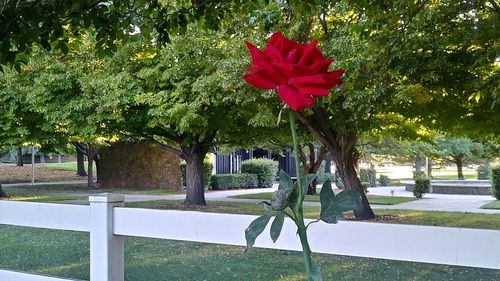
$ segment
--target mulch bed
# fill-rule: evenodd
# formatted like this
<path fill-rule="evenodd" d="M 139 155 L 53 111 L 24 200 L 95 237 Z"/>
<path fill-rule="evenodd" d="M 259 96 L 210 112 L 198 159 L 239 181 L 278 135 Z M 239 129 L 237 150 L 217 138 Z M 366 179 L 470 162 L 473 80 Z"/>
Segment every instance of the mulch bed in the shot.
<path fill-rule="evenodd" d="M 369 222 L 388 223 L 400 223 L 405 222 L 405 220 L 404 216 L 394 215 L 379 215 L 372 219 L 362 221 L 365 222 Z M 357 221 L 354 216 L 345 216 L 344 220 L 349 221 Z"/>
<path fill-rule="evenodd" d="M 2 164 L 0 167 L 0 183 L 4 184 L 11 183 L 27 183 L 31 182 L 32 173 L 32 169 L 31 165 L 24 166 L 20 167 L 13 165 L 8 165 Z M 71 171 L 67 171 L 50 169 L 42 167 L 35 167 L 35 182 L 49 182 L 70 181 L 85 180 L 86 177 L 77 176 L 75 172 Z"/>

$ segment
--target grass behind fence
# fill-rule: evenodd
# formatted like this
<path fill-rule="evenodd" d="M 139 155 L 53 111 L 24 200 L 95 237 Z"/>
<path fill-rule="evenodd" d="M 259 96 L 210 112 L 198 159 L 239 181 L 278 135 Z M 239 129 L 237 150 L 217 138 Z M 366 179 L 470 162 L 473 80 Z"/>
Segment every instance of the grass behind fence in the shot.
<path fill-rule="evenodd" d="M 304 280 L 302 254 L 298 252 L 258 249 L 253 249 L 245 255 L 242 247 L 128 237 L 125 243 L 125 275 L 127 281 L 158 281 L 171 280 L 196 281 L 200 280 L 213 281 L 251 281 L 259 280 L 268 281 L 293 281 Z M 42 273 L 68 278 L 89 279 L 89 236 L 85 233 L 6 226 L 0 225 L 0 268 Z M 435 280 L 450 280 L 459 281 L 480 280 L 487 281 L 500 280 L 500 271 L 462 267 L 435 265 L 418 263 L 317 254 L 313 257 L 321 266 L 325 280 L 410 280 L 414 281 Z M 332 243 L 340 243 L 341 239 L 332 238 Z"/>

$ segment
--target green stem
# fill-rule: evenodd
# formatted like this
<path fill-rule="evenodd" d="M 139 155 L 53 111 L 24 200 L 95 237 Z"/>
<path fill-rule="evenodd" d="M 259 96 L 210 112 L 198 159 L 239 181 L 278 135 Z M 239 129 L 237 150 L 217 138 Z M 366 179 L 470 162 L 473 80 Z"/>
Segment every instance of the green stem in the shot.
<path fill-rule="evenodd" d="M 295 113 L 291 110 L 289 110 L 289 116 L 291 128 L 293 144 L 293 152 L 295 160 L 296 172 L 297 183 L 299 190 L 299 203 L 295 215 L 296 219 L 295 222 L 298 228 L 298 232 L 302 247 L 303 251 L 305 267 L 306 267 L 306 272 L 309 279 L 311 278 L 312 267 L 311 252 L 307 236 L 307 229 L 304 222 L 303 207 L 303 203 L 305 192 L 305 186 L 303 186 L 301 167 L 299 160 L 299 153 L 298 155 L 299 148 L 297 134 L 296 130 Z"/>

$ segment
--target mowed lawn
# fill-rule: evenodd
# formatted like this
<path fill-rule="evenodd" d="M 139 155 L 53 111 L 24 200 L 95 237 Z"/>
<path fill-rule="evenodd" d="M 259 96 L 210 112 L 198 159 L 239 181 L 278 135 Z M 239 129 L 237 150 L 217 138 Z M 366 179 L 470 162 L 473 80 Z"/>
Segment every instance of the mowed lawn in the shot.
<path fill-rule="evenodd" d="M 370 204 L 381 205 L 393 205 L 417 200 L 416 198 L 410 197 L 393 197 L 383 196 L 371 195 L 367 195 L 369 200 Z M 232 197 L 235 198 L 254 199 L 269 200 L 271 199 L 273 192 L 264 192 L 262 193 L 239 195 Z M 318 195 L 306 195 L 305 200 L 307 202 L 320 202 L 320 198 L 318 193 Z"/>
<path fill-rule="evenodd" d="M 300 252 L 254 249 L 245 254 L 242 247 L 128 237 L 125 241 L 125 279 L 131 281 L 197 280 L 216 281 L 252 281 L 259 280 L 270 281 L 274 280 L 289 281 L 305 280 L 303 273 L 303 258 Z M 89 280 L 89 236 L 85 233 L 39 229 L 0 225 L 0 268 L 54 275 L 62 277 Z M 316 254 L 312 257 L 321 267 L 325 280 L 400 280 L 425 281 L 434 280 L 438 281 L 447 280 L 459 281 L 482 280 L 487 281 L 500 280 L 500 270 L 493 270 L 428 264 L 330 255 Z M 341 243 L 341 239 L 332 238 L 332 243 Z"/>
<path fill-rule="evenodd" d="M 498 200 L 493 202 L 492 202 L 485 205 L 480 208 L 484 209 L 500 209 L 500 200 Z"/>

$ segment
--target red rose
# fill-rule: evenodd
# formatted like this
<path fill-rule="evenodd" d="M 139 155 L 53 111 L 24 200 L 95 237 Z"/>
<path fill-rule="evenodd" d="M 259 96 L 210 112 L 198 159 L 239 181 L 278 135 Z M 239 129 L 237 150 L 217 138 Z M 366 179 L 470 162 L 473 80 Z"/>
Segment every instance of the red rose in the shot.
<path fill-rule="evenodd" d="M 328 67 L 335 59 L 325 59 L 321 51 L 317 47 L 317 41 L 315 40 L 309 44 L 303 44 L 287 39 L 279 32 L 274 32 L 263 52 L 247 41 L 246 44 L 252 57 L 253 65 L 247 69 L 250 72 L 242 77 L 249 83 L 258 88 L 267 89 L 273 89 L 277 87 L 279 97 L 294 111 L 300 111 L 314 105 L 316 96 L 327 96 L 331 88 L 342 83 L 340 78 L 345 71 L 341 69 L 335 71 L 329 72 Z"/>

